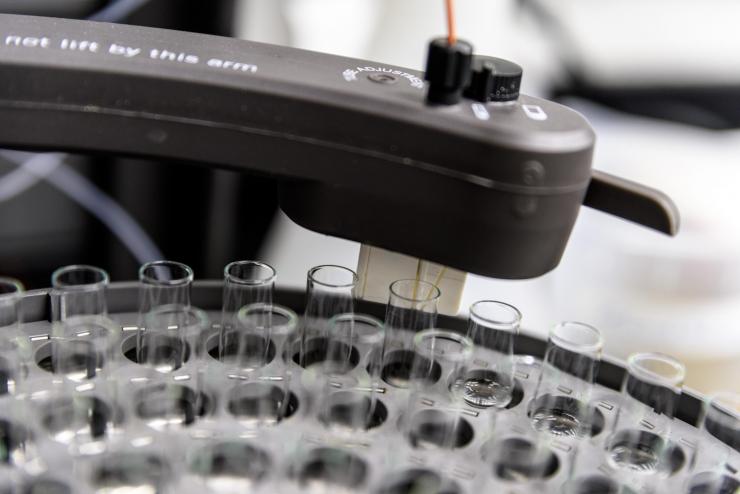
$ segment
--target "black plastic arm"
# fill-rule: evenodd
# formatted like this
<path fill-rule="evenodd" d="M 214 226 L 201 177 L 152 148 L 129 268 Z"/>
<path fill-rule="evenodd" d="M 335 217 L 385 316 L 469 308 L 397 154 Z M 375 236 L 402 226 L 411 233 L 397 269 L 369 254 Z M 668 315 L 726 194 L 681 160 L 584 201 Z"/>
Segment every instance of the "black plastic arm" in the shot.
<path fill-rule="evenodd" d="M 527 278 L 542 274 L 557 266 L 591 180 L 591 159 L 595 135 L 580 114 L 558 104 L 524 95 L 511 105 L 482 104 L 470 101 L 447 107 L 427 106 L 421 73 L 385 64 L 230 39 L 139 27 L 0 14 L 0 145 L 13 148 L 111 153 L 176 159 L 274 176 L 280 182 L 281 206 L 293 220 L 313 230 L 383 247 L 483 275 L 502 278 Z"/>

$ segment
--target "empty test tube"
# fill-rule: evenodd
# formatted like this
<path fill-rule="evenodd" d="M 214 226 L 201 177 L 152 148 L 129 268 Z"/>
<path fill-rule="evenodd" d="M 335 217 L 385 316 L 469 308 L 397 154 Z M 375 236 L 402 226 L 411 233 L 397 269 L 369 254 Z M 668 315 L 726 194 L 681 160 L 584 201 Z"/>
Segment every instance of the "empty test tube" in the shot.
<path fill-rule="evenodd" d="M 505 408 L 511 401 L 514 388 L 514 341 L 520 326 L 521 314 L 515 307 L 501 302 L 484 300 L 475 303 L 471 306 L 467 334 L 476 345 L 476 358 L 471 369 L 465 379 L 464 390 L 465 401 L 472 406 L 483 408 Z"/>
<path fill-rule="evenodd" d="M 656 353 L 632 354 L 628 359 L 627 372 L 623 383 L 621 401 L 611 432 L 606 439 L 607 458 L 609 465 L 623 477 L 630 487 L 638 490 L 649 491 L 655 487 L 658 474 L 667 475 L 670 468 L 670 458 L 672 446 L 669 440 L 674 416 L 680 396 L 685 373 L 684 365 L 670 356 Z"/>
<path fill-rule="evenodd" d="M 247 369 L 236 360 L 233 362 L 227 361 L 228 394 L 226 408 L 232 417 L 243 426 L 247 428 L 258 428 L 275 425 L 293 413 L 297 407 L 297 403 L 290 390 L 294 370 L 293 351 L 298 329 L 298 317 L 291 309 L 275 304 L 258 303 L 243 307 L 238 314 L 238 323 L 250 337 L 241 339 L 243 346 L 239 351 L 240 355 L 256 354 L 261 364 Z"/>
<path fill-rule="evenodd" d="M 73 265 L 58 269 L 52 275 L 51 283 L 52 321 L 63 321 L 71 317 L 92 316 L 107 316 L 106 290 L 109 283 L 108 273 L 102 269 L 93 266 L 79 265 Z"/>
<path fill-rule="evenodd" d="M 261 262 L 248 260 L 232 262 L 224 268 L 224 283 L 221 326 L 219 342 L 219 355 L 222 360 L 230 358 L 240 343 L 240 333 L 245 329 L 237 324 L 237 314 L 242 307 L 253 304 L 263 304 L 268 306 L 272 304 L 276 272 L 271 266 Z"/>
<path fill-rule="evenodd" d="M 53 273 L 51 294 L 53 323 L 50 336 L 52 371 L 73 381 L 94 378 L 104 366 L 112 372 L 118 364 L 120 354 L 121 328 L 107 318 L 106 290 L 109 282 L 109 275 L 103 270 L 94 266 L 74 265 L 61 268 Z"/>
<path fill-rule="evenodd" d="M 76 316 L 53 324 L 50 336 L 51 360 L 51 371 L 58 375 L 64 376 L 67 381 L 78 382 L 96 377 L 101 371 L 106 370 L 109 377 L 113 377 L 116 369 L 120 363 L 121 328 L 105 316 Z"/>
<path fill-rule="evenodd" d="M 393 387 L 407 388 L 414 359 L 413 342 L 414 336 L 418 331 L 436 327 L 440 290 L 434 284 L 414 279 L 405 279 L 393 282 L 390 286 L 385 318 L 386 336 L 382 368 L 382 379 Z"/>
<path fill-rule="evenodd" d="M 382 349 L 384 341 L 384 327 L 381 321 L 371 316 L 359 314 L 341 314 L 331 319 L 330 324 L 328 349 L 323 371 L 321 375 L 321 395 L 319 400 L 318 417 L 321 422 L 330 427 L 336 427 L 347 430 L 362 431 L 378 425 L 384 420 L 383 411 L 378 409 L 378 397 L 380 382 L 380 364 L 382 360 Z"/>
<path fill-rule="evenodd" d="M 462 415 L 465 404 L 464 395 L 464 381 L 472 361 L 474 344 L 468 337 L 454 332 L 436 329 L 428 329 L 414 335 L 414 356 L 409 385 L 410 392 L 409 403 L 404 420 L 406 437 L 414 448 L 435 448 L 451 449 L 465 446 L 472 438 L 473 433 L 472 428 Z"/>
<path fill-rule="evenodd" d="M 177 305 L 189 307 L 191 302 L 190 294 L 193 278 L 193 272 L 191 268 L 183 264 L 171 261 L 154 261 L 143 265 L 139 271 L 139 278 L 140 284 L 139 293 L 140 305 L 139 310 L 141 317 L 151 310 L 163 305 Z"/>
<path fill-rule="evenodd" d="M 161 373 L 165 373 L 179 370 L 190 358 L 194 360 L 199 357 L 198 353 L 203 334 L 211 327 L 208 317 L 204 312 L 197 308 L 179 305 L 164 305 L 156 308 L 147 313 L 144 319 L 144 330 L 139 332 L 137 351 L 138 363 L 144 365 Z"/>
<path fill-rule="evenodd" d="M 19 281 L 9 278 L 0 278 L 0 396 L 15 393 L 18 389 L 19 382 L 24 373 L 24 366 L 30 354 L 30 348 L 20 334 L 20 302 L 23 291 L 23 287 Z"/>
<path fill-rule="evenodd" d="M 705 401 L 703 415 L 699 425 L 701 432 L 696 448 L 696 452 L 686 490 L 687 494 L 720 494 L 735 493 L 740 491 L 740 477 L 737 472 L 740 465 L 740 393 L 722 392 L 714 395 Z"/>
<path fill-rule="evenodd" d="M 357 276 L 355 272 L 347 268 L 331 265 L 313 267 L 307 274 L 307 298 L 300 342 L 300 364 L 305 368 L 310 368 L 317 364 L 321 365 L 325 360 L 328 342 L 329 320 L 336 315 L 354 312 L 354 307 L 356 292 Z"/>
<path fill-rule="evenodd" d="M 536 430 L 559 436 L 579 438 L 590 436 L 594 411 L 590 403 L 594 380 L 600 360 L 604 340 L 597 328 L 581 323 L 571 322 L 557 324 L 550 332 L 545 356 L 534 397 L 531 404 L 530 414 L 533 426 Z"/>

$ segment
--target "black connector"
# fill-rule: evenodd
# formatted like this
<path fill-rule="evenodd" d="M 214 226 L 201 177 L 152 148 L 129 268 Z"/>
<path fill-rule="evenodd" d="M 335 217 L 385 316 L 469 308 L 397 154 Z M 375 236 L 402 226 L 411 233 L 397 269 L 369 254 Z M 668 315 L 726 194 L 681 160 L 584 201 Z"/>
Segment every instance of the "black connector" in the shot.
<path fill-rule="evenodd" d="M 470 43 L 459 40 L 450 44 L 447 38 L 439 38 L 430 42 L 426 67 L 425 78 L 429 83 L 427 98 L 428 103 L 447 105 L 452 105 L 461 102 L 463 91 L 470 83 L 473 48 Z"/>

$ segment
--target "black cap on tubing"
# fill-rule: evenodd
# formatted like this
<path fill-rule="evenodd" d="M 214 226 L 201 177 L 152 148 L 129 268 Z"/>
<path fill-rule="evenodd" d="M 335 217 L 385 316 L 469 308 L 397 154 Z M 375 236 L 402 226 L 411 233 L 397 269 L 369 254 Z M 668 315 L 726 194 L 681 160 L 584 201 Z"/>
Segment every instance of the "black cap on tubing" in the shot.
<path fill-rule="evenodd" d="M 470 43 L 460 40 L 450 44 L 448 38 L 439 38 L 430 42 L 426 67 L 425 78 L 429 83 L 427 101 L 434 104 L 451 105 L 458 103 L 462 98 L 463 91 L 470 83 L 473 48 Z"/>

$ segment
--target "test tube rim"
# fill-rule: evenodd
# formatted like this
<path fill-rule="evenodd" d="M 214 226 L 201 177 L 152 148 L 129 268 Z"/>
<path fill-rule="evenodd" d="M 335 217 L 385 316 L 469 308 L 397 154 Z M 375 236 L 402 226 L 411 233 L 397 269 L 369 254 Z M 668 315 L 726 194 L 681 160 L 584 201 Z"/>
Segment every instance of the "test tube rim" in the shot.
<path fill-rule="evenodd" d="M 277 272 L 274 267 L 264 262 L 255 260 L 242 260 L 240 261 L 235 261 L 228 264 L 224 267 L 224 279 L 229 282 L 240 285 L 255 286 L 265 285 L 274 283 L 277 277 Z M 244 279 L 230 273 L 230 269 L 237 266 L 245 266 L 247 265 L 251 265 L 266 269 L 270 274 L 266 277 L 258 279 Z"/>
<path fill-rule="evenodd" d="M 23 284 L 18 280 L 14 278 L 8 277 L 0 277 L 0 287 L 7 287 L 11 289 L 7 291 L 3 290 L 5 289 L 0 290 L 0 301 L 6 301 L 10 300 L 14 298 L 19 298 L 25 293 L 25 289 Z"/>
<path fill-rule="evenodd" d="M 260 302 L 243 306 L 237 313 L 237 320 L 240 325 L 246 325 L 245 318 L 254 311 L 261 310 L 268 310 L 273 313 L 277 313 L 281 316 L 286 318 L 287 322 L 277 325 L 273 325 L 269 328 L 271 333 L 282 334 L 290 334 L 295 332 L 298 327 L 299 317 L 296 312 L 289 308 L 278 304 Z"/>
<path fill-rule="evenodd" d="M 600 330 L 594 326 L 584 323 L 576 321 L 564 321 L 553 326 L 549 333 L 549 341 L 561 348 L 577 353 L 600 354 L 603 349 L 604 343 L 604 339 Z M 574 327 L 578 327 L 595 336 L 594 341 L 590 343 L 585 343 L 575 342 L 558 333 L 557 331 L 567 326 Z"/>
<path fill-rule="evenodd" d="M 142 283 L 151 285 L 178 286 L 184 286 L 193 282 L 194 278 L 194 272 L 188 265 L 176 261 L 160 260 L 146 263 L 141 266 L 139 270 L 139 279 Z M 186 274 L 186 276 L 171 280 L 163 280 L 155 278 L 145 273 L 150 267 L 161 266 L 165 266 L 166 265 L 175 266 L 183 270 Z"/>
<path fill-rule="evenodd" d="M 338 289 L 355 287 L 358 281 L 358 275 L 351 269 L 343 266 L 331 264 L 325 264 L 312 267 L 307 274 L 309 281 L 314 284 L 329 288 Z M 348 283 L 343 283 L 339 284 L 335 283 L 330 283 L 316 279 L 315 274 L 322 269 L 326 269 L 327 268 L 335 268 L 351 274 L 352 281 Z"/>
<path fill-rule="evenodd" d="M 389 286 L 389 290 L 392 296 L 407 302 L 420 303 L 425 303 L 432 302 L 439 299 L 441 296 L 441 289 L 433 283 L 422 280 L 410 278 L 394 280 Z M 406 283 L 409 282 L 413 282 L 418 284 L 421 286 L 425 286 L 429 288 L 427 297 L 421 298 L 408 297 L 397 292 L 396 288 L 398 283 Z M 421 293 L 423 290 L 419 290 Z"/>
<path fill-rule="evenodd" d="M 144 328 L 151 330 L 152 325 L 150 323 L 151 320 L 162 313 L 177 310 L 177 311 L 188 312 L 194 315 L 197 322 L 188 325 L 187 328 L 197 327 L 203 330 L 207 330 L 210 326 L 210 320 L 207 313 L 203 310 L 193 306 L 178 304 L 166 304 L 154 308 L 144 315 Z M 177 330 L 182 331 L 182 327 L 178 327 Z"/>
<path fill-rule="evenodd" d="M 413 347 L 415 352 L 422 356 L 431 360 L 436 361 L 435 356 L 430 357 L 426 352 L 422 351 L 420 345 L 423 340 L 431 337 L 438 338 L 442 338 L 453 341 L 459 344 L 462 348 L 461 352 L 458 352 L 456 357 L 450 360 L 456 363 L 469 361 L 472 357 L 475 345 L 469 337 L 457 332 L 449 330 L 435 328 L 431 328 L 417 332 L 413 339 Z M 449 359 L 449 353 L 444 357 Z"/>
<path fill-rule="evenodd" d="M 655 384 L 666 386 L 678 387 L 682 386 L 686 375 L 686 369 L 684 364 L 677 359 L 669 355 L 658 352 L 641 352 L 632 354 L 627 358 L 627 374 L 633 376 L 641 380 Z M 676 376 L 665 376 L 644 367 L 642 362 L 647 360 L 658 360 L 672 368 L 676 371 Z"/>
<path fill-rule="evenodd" d="M 508 303 L 494 300 L 480 300 L 475 302 L 471 305 L 469 310 L 471 319 L 477 323 L 481 322 L 487 325 L 495 326 L 498 329 L 503 330 L 505 329 L 513 332 L 517 332 L 521 324 L 522 314 L 516 307 Z M 512 320 L 505 321 L 483 316 L 476 312 L 476 308 L 483 304 L 495 304 L 499 307 L 510 309 L 513 314 Z"/>
<path fill-rule="evenodd" d="M 342 320 L 351 320 L 356 321 L 370 325 L 377 329 L 378 337 L 378 341 L 368 340 L 362 340 L 361 343 L 378 343 L 384 341 L 385 335 L 385 324 L 379 319 L 373 316 L 366 314 L 350 312 L 334 315 L 329 321 L 329 327 L 334 328 L 336 324 Z"/>
<path fill-rule="evenodd" d="M 67 291 L 91 291 L 107 287 L 110 282 L 110 277 L 106 270 L 95 266 L 83 264 L 75 264 L 64 266 L 57 269 L 53 272 L 51 277 L 52 289 L 58 291 L 62 290 Z M 63 275 L 75 270 L 90 270 L 101 276 L 101 280 L 92 283 L 72 284 L 58 284 L 59 278 Z"/>

